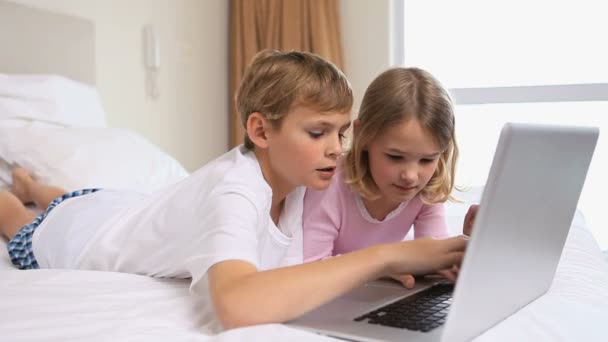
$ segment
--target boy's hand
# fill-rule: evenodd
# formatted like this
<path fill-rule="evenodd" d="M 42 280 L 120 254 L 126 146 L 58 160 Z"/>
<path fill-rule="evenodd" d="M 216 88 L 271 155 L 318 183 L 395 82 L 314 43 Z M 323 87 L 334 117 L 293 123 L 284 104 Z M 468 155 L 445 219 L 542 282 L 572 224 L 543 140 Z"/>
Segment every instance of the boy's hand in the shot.
<path fill-rule="evenodd" d="M 385 261 L 387 266 L 387 275 L 402 274 L 421 275 L 435 273 L 441 270 L 451 269 L 454 265 L 459 266 L 462 261 L 468 238 L 463 236 L 457 236 L 452 238 L 444 239 L 422 238 L 409 241 L 406 241 L 379 246 L 384 252 Z"/>
<path fill-rule="evenodd" d="M 472 232 L 473 225 L 479 208 L 479 205 L 471 205 L 466 214 L 464 219 L 463 226 L 463 235 L 470 236 Z"/>

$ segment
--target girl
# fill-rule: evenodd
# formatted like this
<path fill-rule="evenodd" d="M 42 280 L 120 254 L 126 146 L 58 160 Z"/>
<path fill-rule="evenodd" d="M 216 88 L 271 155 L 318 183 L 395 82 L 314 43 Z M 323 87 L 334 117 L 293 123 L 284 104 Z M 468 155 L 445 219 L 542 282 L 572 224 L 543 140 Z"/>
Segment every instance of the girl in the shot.
<path fill-rule="evenodd" d="M 379 75 L 369 86 L 364 95 L 358 119 L 354 121 L 354 130 L 351 148 L 342 159 L 336 175 L 326 191 L 307 190 L 303 216 L 305 261 L 314 261 L 364 248 L 372 245 L 404 240 L 413 225 L 415 239 L 425 237 L 444 238 L 448 235 L 443 203 L 451 197 L 458 151 L 454 130 L 455 121 L 452 103 L 448 94 L 436 79 L 426 71 L 415 68 L 393 68 Z M 465 233 L 469 233 L 476 208 L 472 208 L 467 216 Z M 413 287 L 414 279 L 410 276 L 398 277 L 406 287 Z"/>
<path fill-rule="evenodd" d="M 303 314 L 365 282 L 387 274 L 400 273 L 420 274 L 448 268 L 461 262 L 466 244 L 464 238 L 455 238 L 441 241 L 428 239 L 373 247 L 316 263 L 302 265 L 302 217 L 304 186 L 320 190 L 327 187 L 341 151 L 340 138 L 349 125 L 352 94 L 348 81 L 336 67 L 313 53 L 268 51 L 257 54 L 240 84 L 236 102 L 246 132 L 245 143 L 224 154 L 176 184 L 148 196 L 123 191 L 101 190 L 65 194 L 49 203 L 49 199 L 64 191 L 35 182 L 23 169 L 14 171 L 14 191 L 0 194 L 0 230 L 9 240 L 9 252 L 14 263 L 21 268 L 66 268 L 126 272 L 158 277 L 191 278 L 191 289 L 202 311 L 202 327 L 210 331 L 256 324 L 287 321 Z M 33 201 L 48 209 L 34 221 L 21 202 Z M 328 134 L 320 137 L 315 134 L 321 128 Z"/>

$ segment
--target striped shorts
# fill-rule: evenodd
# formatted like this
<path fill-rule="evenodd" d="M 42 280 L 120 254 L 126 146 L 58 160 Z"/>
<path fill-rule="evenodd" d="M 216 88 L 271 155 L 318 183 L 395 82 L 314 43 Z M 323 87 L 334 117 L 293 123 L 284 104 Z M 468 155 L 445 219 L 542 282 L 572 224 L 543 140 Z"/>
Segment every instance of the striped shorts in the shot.
<path fill-rule="evenodd" d="M 32 247 L 32 238 L 35 231 L 40 224 L 57 205 L 67 199 L 95 192 L 102 189 L 84 189 L 65 194 L 53 200 L 42 214 L 38 216 L 30 223 L 22 227 L 13 238 L 9 241 L 7 246 L 9 255 L 12 262 L 18 269 L 38 269 L 39 267 L 38 263 L 35 258 Z"/>

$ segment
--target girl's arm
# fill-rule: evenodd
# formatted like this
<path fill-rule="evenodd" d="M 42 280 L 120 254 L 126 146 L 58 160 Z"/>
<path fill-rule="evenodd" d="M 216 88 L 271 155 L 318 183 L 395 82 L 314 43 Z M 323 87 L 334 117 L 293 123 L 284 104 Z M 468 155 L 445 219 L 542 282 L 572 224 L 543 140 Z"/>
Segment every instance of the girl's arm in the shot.
<path fill-rule="evenodd" d="M 414 239 L 425 237 L 444 238 L 449 236 L 448 226 L 447 226 L 444 203 L 436 203 L 434 204 L 423 204 L 414 222 Z"/>
<path fill-rule="evenodd" d="M 335 189 L 331 187 L 324 191 L 318 191 L 307 189 L 304 200 L 302 220 L 303 230 L 303 254 L 304 262 L 315 261 L 330 257 L 333 255 L 334 244 L 339 235 L 341 203 L 337 197 Z"/>
<path fill-rule="evenodd" d="M 310 263 L 258 272 L 254 266 L 244 261 L 230 260 L 217 263 L 209 269 L 209 287 L 215 311 L 224 327 L 228 329 L 256 324 L 284 322 L 295 318 L 333 299 L 366 282 L 391 274 L 425 274 L 448 268 L 460 264 L 467 241 L 459 236 L 451 239 L 441 240 L 425 239 L 375 246 L 332 258 Z"/>

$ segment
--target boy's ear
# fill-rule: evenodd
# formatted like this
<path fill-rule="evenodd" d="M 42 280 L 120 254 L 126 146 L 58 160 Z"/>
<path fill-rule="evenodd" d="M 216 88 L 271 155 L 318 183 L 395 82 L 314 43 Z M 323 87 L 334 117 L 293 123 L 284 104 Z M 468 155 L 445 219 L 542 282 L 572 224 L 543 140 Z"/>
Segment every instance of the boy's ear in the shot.
<path fill-rule="evenodd" d="M 260 148 L 267 148 L 268 146 L 267 127 L 269 126 L 267 120 L 261 113 L 257 112 L 253 112 L 248 117 L 246 126 L 247 134 L 249 138 L 256 146 Z"/>

